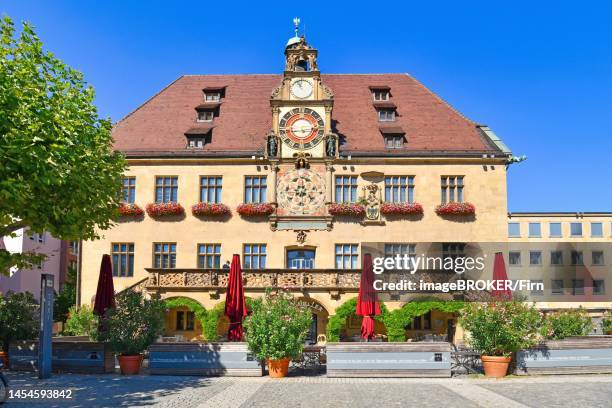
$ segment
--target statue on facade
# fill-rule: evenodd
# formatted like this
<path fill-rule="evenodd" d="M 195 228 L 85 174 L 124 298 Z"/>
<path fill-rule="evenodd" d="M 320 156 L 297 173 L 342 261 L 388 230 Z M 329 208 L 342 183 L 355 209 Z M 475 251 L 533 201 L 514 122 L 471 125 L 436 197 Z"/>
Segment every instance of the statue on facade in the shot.
<path fill-rule="evenodd" d="M 272 134 L 271 134 L 269 135 L 268 136 L 267 144 L 268 150 L 268 156 L 271 157 L 276 157 L 278 153 L 278 141 L 276 135 Z"/>
<path fill-rule="evenodd" d="M 327 136 L 326 143 L 326 153 L 328 157 L 335 157 L 336 155 L 336 138 L 335 136 L 331 134 Z"/>

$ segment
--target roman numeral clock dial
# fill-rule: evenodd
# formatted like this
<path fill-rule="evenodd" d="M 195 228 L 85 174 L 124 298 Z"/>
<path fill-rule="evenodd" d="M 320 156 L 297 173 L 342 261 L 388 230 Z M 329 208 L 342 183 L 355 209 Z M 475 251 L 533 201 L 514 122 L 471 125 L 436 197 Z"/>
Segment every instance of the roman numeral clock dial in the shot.
<path fill-rule="evenodd" d="M 302 148 L 307 149 L 311 148 L 317 145 L 322 141 L 324 134 L 324 122 L 320 115 L 314 110 L 307 108 L 295 108 L 284 114 L 279 123 L 279 131 L 281 138 L 286 145 L 294 149 Z"/>

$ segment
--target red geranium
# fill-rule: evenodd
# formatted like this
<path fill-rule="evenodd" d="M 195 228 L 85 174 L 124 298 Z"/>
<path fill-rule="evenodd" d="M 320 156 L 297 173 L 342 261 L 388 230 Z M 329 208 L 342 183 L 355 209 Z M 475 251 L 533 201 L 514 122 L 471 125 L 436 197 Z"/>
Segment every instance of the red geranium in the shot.
<path fill-rule="evenodd" d="M 262 216 L 269 215 L 273 213 L 275 209 L 274 205 L 267 203 L 244 203 L 246 204 L 241 204 L 237 206 L 237 211 L 240 215 L 249 217 L 250 216 Z"/>
<path fill-rule="evenodd" d="M 422 205 L 418 203 L 382 203 L 381 208 L 381 213 L 389 215 L 410 215 L 423 214 L 424 211 Z"/>
<path fill-rule="evenodd" d="M 451 203 L 442 204 L 436 207 L 435 212 L 439 215 L 475 215 L 475 206 L 468 202 L 464 202 L 460 203 L 456 202 L 449 202 Z"/>
<path fill-rule="evenodd" d="M 152 217 L 160 217 L 174 215 L 180 215 L 184 214 L 184 209 L 179 203 L 173 202 L 167 202 L 165 203 L 151 203 L 147 204 L 146 209 L 147 214 Z"/>
<path fill-rule="evenodd" d="M 328 210 L 331 215 L 357 216 L 364 216 L 366 211 L 365 206 L 361 204 L 343 203 L 334 203 L 329 205 Z"/>
<path fill-rule="evenodd" d="M 191 207 L 193 216 L 218 216 L 227 215 L 231 213 L 231 211 L 229 207 L 223 204 L 198 202 Z"/>
<path fill-rule="evenodd" d="M 145 213 L 144 212 L 137 204 L 131 203 L 121 203 L 121 204 L 118 209 L 118 212 L 120 216 L 125 217 L 137 217 L 141 216 Z"/>

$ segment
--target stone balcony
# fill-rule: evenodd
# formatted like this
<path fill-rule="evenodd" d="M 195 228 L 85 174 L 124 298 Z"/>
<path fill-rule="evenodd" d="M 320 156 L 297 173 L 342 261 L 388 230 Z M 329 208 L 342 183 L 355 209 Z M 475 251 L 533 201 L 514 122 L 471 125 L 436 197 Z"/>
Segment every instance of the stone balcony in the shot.
<path fill-rule="evenodd" d="M 264 269 L 260 270 L 242 270 L 244 288 L 248 291 L 264 291 L 269 288 L 276 289 L 283 289 L 297 292 L 310 290 L 327 291 L 334 297 L 347 292 L 358 292 L 361 275 L 361 270 L 328 269 Z M 185 291 L 202 291 L 209 292 L 213 297 L 226 289 L 229 276 L 229 270 L 215 269 L 168 269 L 146 268 L 149 275 L 148 279 L 143 283 L 147 291 L 152 292 Z M 386 282 L 397 282 L 401 280 L 436 282 L 444 282 L 449 280 L 449 274 L 441 271 L 429 271 L 427 272 L 418 272 L 414 275 L 397 273 L 378 275 Z"/>

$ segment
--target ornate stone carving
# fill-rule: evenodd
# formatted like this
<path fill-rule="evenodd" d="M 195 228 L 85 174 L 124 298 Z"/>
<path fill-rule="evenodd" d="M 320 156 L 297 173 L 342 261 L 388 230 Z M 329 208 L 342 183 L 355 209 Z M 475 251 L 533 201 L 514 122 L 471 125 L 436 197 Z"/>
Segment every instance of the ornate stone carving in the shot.
<path fill-rule="evenodd" d="M 325 183 L 322 177 L 318 173 L 305 169 L 302 168 L 290 171 L 281 176 L 278 182 L 277 193 L 279 206 L 291 214 L 308 215 L 316 213 L 319 209 L 323 207 L 325 202 Z"/>
<path fill-rule="evenodd" d="M 332 91 L 328 86 L 321 84 L 322 89 L 326 99 L 333 99 L 334 95 Z"/>
<path fill-rule="evenodd" d="M 297 240 L 298 244 L 303 245 L 307 238 L 307 232 L 309 231 L 303 230 L 298 230 L 296 236 L 296 242 Z"/>
<path fill-rule="evenodd" d="M 380 217 L 380 200 L 381 202 L 380 191 L 379 186 L 375 184 L 371 184 L 363 187 L 365 202 L 366 200 L 366 218 L 369 220 L 378 220 Z"/>
<path fill-rule="evenodd" d="M 271 94 L 271 99 L 276 99 L 280 97 L 281 87 L 282 86 L 279 86 L 274 88 Z"/>

